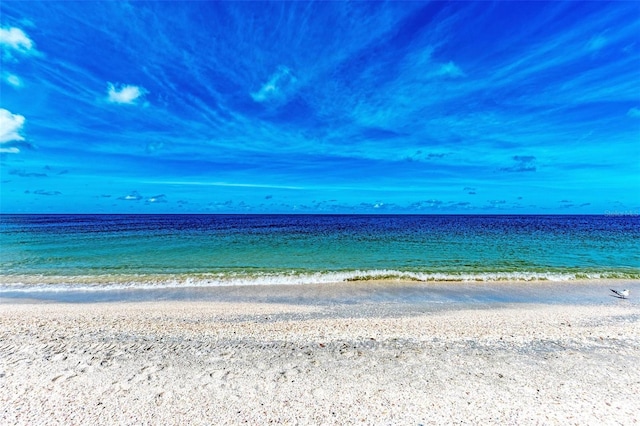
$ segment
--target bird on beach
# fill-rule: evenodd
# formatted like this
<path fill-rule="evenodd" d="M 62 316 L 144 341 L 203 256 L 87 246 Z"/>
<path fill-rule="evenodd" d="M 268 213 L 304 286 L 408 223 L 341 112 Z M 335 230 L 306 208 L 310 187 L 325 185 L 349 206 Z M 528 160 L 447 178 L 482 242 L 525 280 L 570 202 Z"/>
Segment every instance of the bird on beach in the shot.
<path fill-rule="evenodd" d="M 614 289 L 610 289 L 616 296 L 617 297 L 624 299 L 626 299 L 629 295 L 629 290 L 627 289 L 620 291 Z"/>

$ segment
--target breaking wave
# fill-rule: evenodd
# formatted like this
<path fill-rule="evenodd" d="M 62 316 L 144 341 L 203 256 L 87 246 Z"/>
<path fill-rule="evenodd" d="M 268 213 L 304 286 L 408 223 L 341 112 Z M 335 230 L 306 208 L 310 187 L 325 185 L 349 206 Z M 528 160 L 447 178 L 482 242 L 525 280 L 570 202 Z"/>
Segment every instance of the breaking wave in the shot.
<path fill-rule="evenodd" d="M 61 291 L 108 291 L 134 289 L 140 290 L 151 289 L 233 286 L 294 285 L 330 284 L 334 283 L 380 281 L 413 282 L 528 282 L 535 281 L 558 282 L 581 280 L 616 279 L 640 279 L 640 271 L 614 271 L 528 272 L 524 271 L 512 272 L 455 273 L 384 270 L 365 270 L 305 272 L 291 270 L 275 272 L 238 271 L 201 274 L 113 274 L 68 276 L 54 275 L 0 275 L 0 293 L 16 292 Z"/>

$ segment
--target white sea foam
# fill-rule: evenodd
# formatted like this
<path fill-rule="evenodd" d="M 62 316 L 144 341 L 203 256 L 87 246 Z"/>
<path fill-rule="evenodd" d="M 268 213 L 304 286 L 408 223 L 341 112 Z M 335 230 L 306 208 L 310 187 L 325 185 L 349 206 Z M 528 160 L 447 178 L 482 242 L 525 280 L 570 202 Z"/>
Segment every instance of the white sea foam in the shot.
<path fill-rule="evenodd" d="M 350 271 L 304 272 L 293 271 L 283 272 L 232 272 L 201 274 L 93 275 L 71 276 L 44 276 L 40 275 L 0 276 L 0 293 L 19 292 L 102 291 L 219 287 L 224 286 L 301 285 L 377 281 L 418 282 L 489 282 L 512 281 L 522 282 L 533 281 L 542 281 L 559 282 L 588 279 L 639 279 L 638 274 L 632 273 L 604 272 L 593 273 L 553 272 L 498 272 L 472 273 L 442 273 L 387 270 L 354 270 Z"/>

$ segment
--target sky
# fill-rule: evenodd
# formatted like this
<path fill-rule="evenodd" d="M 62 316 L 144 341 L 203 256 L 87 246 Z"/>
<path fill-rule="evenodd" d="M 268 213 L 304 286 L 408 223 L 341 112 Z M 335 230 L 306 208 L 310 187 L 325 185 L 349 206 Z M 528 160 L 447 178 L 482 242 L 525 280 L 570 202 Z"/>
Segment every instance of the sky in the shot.
<path fill-rule="evenodd" d="M 0 6 L 0 212 L 5 213 L 233 213 L 640 214 L 640 2 L 139 2 L 1 1 Z"/>

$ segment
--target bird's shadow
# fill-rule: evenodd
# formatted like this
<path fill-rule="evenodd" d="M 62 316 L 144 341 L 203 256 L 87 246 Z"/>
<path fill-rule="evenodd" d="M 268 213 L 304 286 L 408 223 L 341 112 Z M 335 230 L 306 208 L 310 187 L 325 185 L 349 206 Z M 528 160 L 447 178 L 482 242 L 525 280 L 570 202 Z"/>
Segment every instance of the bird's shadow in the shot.
<path fill-rule="evenodd" d="M 614 294 L 611 294 L 608 296 L 624 300 L 628 300 L 626 299 L 628 298 Z"/>

